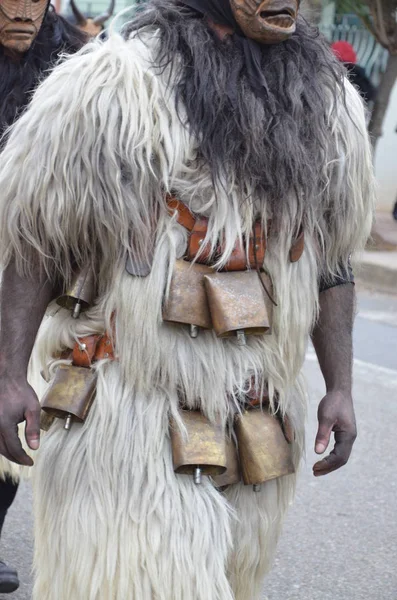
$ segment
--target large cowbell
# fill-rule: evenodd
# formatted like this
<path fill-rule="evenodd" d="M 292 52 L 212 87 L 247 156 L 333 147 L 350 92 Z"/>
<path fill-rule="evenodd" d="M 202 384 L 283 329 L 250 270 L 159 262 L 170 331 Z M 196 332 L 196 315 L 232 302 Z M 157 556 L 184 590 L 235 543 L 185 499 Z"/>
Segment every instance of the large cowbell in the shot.
<path fill-rule="evenodd" d="M 51 417 L 65 419 L 65 429 L 70 429 L 72 422 L 76 421 L 82 424 L 86 419 L 95 397 L 97 376 L 94 369 L 70 365 L 61 364 L 57 369 L 55 376 L 42 401 L 42 410 Z"/>
<path fill-rule="evenodd" d="M 180 410 L 180 417 L 184 428 L 179 427 L 178 423 L 172 418 L 170 428 L 174 471 L 179 474 L 189 474 L 193 476 L 196 484 L 200 484 L 202 475 L 215 477 L 224 473 L 227 467 L 227 456 L 226 439 L 224 431 L 220 425 L 211 423 L 200 411 L 190 410 Z"/>
<path fill-rule="evenodd" d="M 217 488 L 223 488 L 235 484 L 239 483 L 241 480 L 241 474 L 237 449 L 233 438 L 227 435 L 226 440 L 226 470 L 223 474 L 215 476 L 213 478 L 214 483 Z"/>
<path fill-rule="evenodd" d="M 214 330 L 219 337 L 226 337 L 237 336 L 240 344 L 245 344 L 245 336 L 263 334 L 269 332 L 271 326 L 272 306 L 269 295 L 265 291 L 264 286 L 271 291 L 271 284 L 270 277 L 266 274 L 253 271 L 229 272 L 218 272 L 205 275 L 204 280 Z"/>
<path fill-rule="evenodd" d="M 211 329 L 212 325 L 204 283 L 204 276 L 214 271 L 211 268 L 205 265 L 188 262 L 184 260 L 177 260 L 175 265 L 169 292 L 163 308 L 163 320 L 165 321 L 189 325 L 192 337 L 196 337 L 199 328 L 207 329 Z"/>
<path fill-rule="evenodd" d="M 278 418 L 270 413 L 264 406 L 245 411 L 236 417 L 235 430 L 237 439 L 242 477 L 245 485 L 253 485 L 256 490 L 261 483 L 294 473 L 294 467 L 292 459 L 292 447 L 285 437 L 282 426 Z"/>
<path fill-rule="evenodd" d="M 72 315 L 74 318 L 78 318 L 81 311 L 87 310 L 93 303 L 95 299 L 95 276 L 93 272 L 90 268 L 85 268 L 85 269 L 75 274 L 68 290 L 61 296 L 57 300 L 57 304 L 72 311 Z"/>

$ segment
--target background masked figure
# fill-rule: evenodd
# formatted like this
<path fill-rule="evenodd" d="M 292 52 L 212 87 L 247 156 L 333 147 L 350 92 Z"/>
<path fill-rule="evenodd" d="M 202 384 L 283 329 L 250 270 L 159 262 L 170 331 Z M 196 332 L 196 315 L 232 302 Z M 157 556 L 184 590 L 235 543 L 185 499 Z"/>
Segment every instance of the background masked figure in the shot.
<path fill-rule="evenodd" d="M 104 31 L 107 21 L 113 16 L 115 7 L 115 0 L 110 0 L 110 3 L 106 11 L 99 15 L 93 18 L 84 16 L 76 4 L 75 0 L 70 0 L 70 7 L 77 27 L 90 37 L 95 37 L 99 35 Z"/>
<path fill-rule="evenodd" d="M 354 290 L 349 273 L 349 254 L 363 248 L 372 224 L 373 178 L 362 101 L 328 47 L 299 15 L 297 0 L 152 0 L 130 25 L 124 39 L 114 36 L 104 43 L 94 41 L 55 69 L 37 90 L 29 108 L 13 128 L 0 160 L 0 258 L 4 273 L 1 303 L 0 453 L 19 464 L 32 465 L 17 436 L 16 424 L 26 420 L 26 440 L 32 450 L 38 450 L 40 404 L 26 381 L 26 369 L 40 322 L 50 301 L 58 299 L 37 342 L 44 376 L 51 384 L 41 403 L 50 419 L 34 462 L 36 600 L 250 600 L 260 598 L 265 573 L 271 564 L 285 511 L 293 498 L 297 470 L 304 446 L 305 393 L 300 373 L 311 334 L 328 389 L 319 406 L 318 454 L 323 454 L 334 431 L 335 450 L 314 465 L 314 475 L 324 475 L 347 463 L 356 434 L 351 389 Z"/>
<path fill-rule="evenodd" d="M 61 52 L 73 52 L 80 48 L 84 41 L 83 35 L 63 19 L 55 14 L 52 8 L 48 9 L 48 0 L 0 0 L 0 138 L 4 133 L 6 128 L 12 124 L 27 104 L 34 89 L 39 81 L 54 62 L 58 59 Z M 0 536 L 7 511 L 14 499 L 18 485 L 18 471 L 4 459 L 0 458 Z M 0 593 L 13 592 L 18 586 L 17 572 L 0 561 Z M 0 146 L 6 143 L 4 139 L 0 141 Z"/>
<path fill-rule="evenodd" d="M 331 47 L 337 58 L 344 64 L 348 71 L 348 75 L 350 80 L 358 89 L 365 102 L 373 106 L 376 96 L 376 89 L 370 80 L 367 76 L 364 68 L 357 64 L 357 55 L 352 45 L 346 41 L 337 41 L 332 44 Z"/>

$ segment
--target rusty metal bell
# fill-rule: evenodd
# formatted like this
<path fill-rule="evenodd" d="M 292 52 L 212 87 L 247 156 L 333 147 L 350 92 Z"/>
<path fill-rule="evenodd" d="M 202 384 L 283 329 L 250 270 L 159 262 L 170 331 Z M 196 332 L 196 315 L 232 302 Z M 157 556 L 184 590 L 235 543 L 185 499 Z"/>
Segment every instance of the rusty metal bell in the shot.
<path fill-rule="evenodd" d="M 215 476 L 223 474 L 227 467 L 226 444 L 225 432 L 221 426 L 210 422 L 200 411 L 181 410 L 180 415 L 185 431 L 179 427 L 175 420 L 171 420 L 170 429 L 174 471 L 178 474 L 189 474 L 193 476 L 196 484 L 201 483 L 201 476 Z"/>
<path fill-rule="evenodd" d="M 205 275 L 204 279 L 213 326 L 218 337 L 226 337 L 237 336 L 239 345 L 245 345 L 245 335 L 257 335 L 269 332 L 271 325 L 272 306 L 269 299 L 265 292 L 257 271 L 244 271 L 240 272 L 219 272 Z M 262 280 L 270 287 L 270 279 L 265 273 L 261 273 Z"/>
<path fill-rule="evenodd" d="M 74 275 L 70 288 L 65 293 L 57 299 L 57 304 L 72 311 L 72 315 L 74 318 L 78 318 L 81 311 L 86 310 L 92 305 L 95 299 L 95 275 L 89 266 Z"/>
<path fill-rule="evenodd" d="M 235 429 L 238 445 L 238 450 L 243 481 L 245 485 L 253 485 L 256 492 L 261 483 L 290 474 L 295 471 L 292 459 L 292 451 L 291 446 L 286 439 L 279 419 L 266 410 L 258 408 L 246 411 L 236 417 Z"/>
<path fill-rule="evenodd" d="M 168 297 L 165 302 L 163 309 L 163 320 L 165 321 L 189 325 L 192 337 L 196 337 L 198 332 L 198 328 L 208 329 L 212 329 L 212 323 L 204 285 L 204 276 L 214 271 L 211 268 L 205 265 L 190 263 L 184 260 L 176 260 Z"/>
<path fill-rule="evenodd" d="M 49 414 L 42 410 L 41 409 L 40 420 L 40 429 L 43 431 L 47 432 L 56 419 L 55 415 Z"/>
<path fill-rule="evenodd" d="M 221 488 L 231 485 L 239 483 L 241 480 L 241 473 L 236 445 L 233 439 L 227 436 L 226 441 L 226 470 L 223 474 L 219 475 L 213 477 L 213 481 L 216 487 Z"/>
<path fill-rule="evenodd" d="M 41 406 L 42 410 L 50 417 L 65 419 L 65 429 L 69 430 L 73 421 L 84 422 L 88 414 L 95 396 L 96 386 L 96 374 L 93 369 L 69 365 L 60 365 L 57 369 L 54 379 L 44 395 Z"/>

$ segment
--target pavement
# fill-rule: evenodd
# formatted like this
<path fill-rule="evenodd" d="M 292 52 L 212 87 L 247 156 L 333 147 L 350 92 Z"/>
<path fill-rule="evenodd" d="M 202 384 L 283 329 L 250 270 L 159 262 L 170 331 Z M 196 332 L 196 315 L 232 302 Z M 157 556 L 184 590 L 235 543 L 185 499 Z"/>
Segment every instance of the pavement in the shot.
<path fill-rule="evenodd" d="M 397 421 L 397 297 L 360 290 L 359 284 L 359 303 L 355 331 L 354 391 L 358 431 L 358 436 L 349 463 L 342 469 L 323 478 L 315 479 L 310 471 L 316 458 L 313 448 L 316 429 L 316 406 L 324 391 L 323 380 L 313 351 L 309 351 L 305 366 L 305 372 L 310 392 L 307 433 L 307 453 L 298 484 L 296 500 L 288 515 L 278 549 L 275 565 L 265 584 L 263 600 L 375 600 L 397 600 L 397 524 L 396 513 L 397 473 L 395 465 L 395 441 L 394 428 Z"/>
<path fill-rule="evenodd" d="M 372 239 L 368 246 L 368 248 L 358 260 L 358 264 L 355 270 L 356 279 L 364 283 L 367 288 L 388 293 L 397 294 L 397 221 L 392 217 L 391 212 L 377 212 L 376 217 L 376 221 L 372 233 Z"/>
<path fill-rule="evenodd" d="M 355 330 L 354 392 L 359 434 L 352 456 L 346 467 L 324 478 L 314 479 L 311 470 L 316 459 L 313 449 L 316 427 L 316 411 L 318 402 L 325 392 L 321 375 L 313 350 L 309 350 L 304 369 L 310 392 L 307 431 L 307 455 L 300 474 L 296 500 L 289 512 L 278 550 L 274 568 L 266 580 L 262 600 L 384 600 L 397 600 L 397 530 L 396 507 L 397 483 L 395 434 L 397 418 L 397 296 L 374 293 L 358 286 L 358 313 Z M 32 588 L 32 539 L 31 490 L 28 483 L 23 483 L 6 521 L 1 550 L 2 557 L 19 568 L 21 588 L 12 595 L 0 595 L 0 600 L 31 600 Z"/>

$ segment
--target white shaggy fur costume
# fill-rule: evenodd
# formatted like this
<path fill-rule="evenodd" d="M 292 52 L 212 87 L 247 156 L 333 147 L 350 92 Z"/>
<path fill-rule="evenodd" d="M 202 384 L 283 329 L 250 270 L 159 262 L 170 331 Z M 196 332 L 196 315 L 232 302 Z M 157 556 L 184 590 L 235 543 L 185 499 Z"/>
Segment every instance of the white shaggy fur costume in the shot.
<path fill-rule="evenodd" d="M 209 418 L 229 416 L 229 399 L 253 377 L 259 384 L 266 380 L 271 394 L 277 389 L 282 410 L 288 413 L 295 429 L 294 458 L 297 467 L 304 447 L 305 394 L 299 374 L 318 307 L 319 242 L 324 236 L 314 207 L 307 220 L 305 251 L 300 261 L 292 265 L 288 259 L 297 214 L 291 212 L 292 198 L 276 240 L 270 244 L 264 265 L 272 277 L 278 306 L 275 310 L 272 336 L 249 337 L 247 347 L 239 347 L 234 339 L 217 339 L 213 332 L 202 332 L 194 341 L 184 327 L 162 323 L 162 304 L 175 259 L 185 253 L 186 232 L 166 210 L 164 195 L 171 191 L 195 212 L 209 216 L 208 239 L 215 245 L 221 229 L 226 235 L 225 261 L 240 236 L 248 233 L 257 212 L 266 223 L 268 212 L 266 197 L 243 204 L 232 179 L 214 187 L 209 170 L 194 161 L 198 143 L 175 111 L 174 90 L 166 68 L 160 73 L 150 64 L 158 43 L 155 28 L 125 41 L 116 36 L 104 43 L 94 42 L 60 66 L 40 86 L 29 109 L 15 127 L 0 164 L 2 264 L 6 265 L 14 252 L 20 271 L 29 272 L 30 258 L 38 253 L 51 278 L 57 270 L 68 282 L 72 273 L 71 255 L 82 265 L 100 253 L 97 269 L 100 286 L 99 302 L 76 322 L 64 308 L 54 312 L 38 343 L 42 361 L 52 373 L 57 363 L 50 360 L 61 348 L 72 347 L 77 336 L 109 330 L 111 317 L 115 314 L 115 344 L 118 360 L 97 363 L 98 387 L 96 399 L 86 423 L 65 431 L 61 422 L 55 423 L 43 438 L 35 469 L 35 600 L 251 600 L 259 598 L 264 575 L 271 563 L 285 510 L 293 498 L 295 475 L 266 483 L 258 494 L 239 483 L 220 494 L 208 479 L 196 487 L 190 477 L 173 474 L 168 418 L 178 407 L 178 391 L 183 390 L 188 403 L 198 402 Z M 331 98 L 323 97 L 329 105 L 329 132 L 335 154 L 325 157 L 323 175 L 328 182 L 317 205 L 337 213 L 328 239 L 327 264 L 331 273 L 352 250 L 362 247 L 370 231 L 373 198 L 370 155 L 361 100 L 353 88 L 346 83 L 346 102 L 333 107 Z M 148 238 L 156 240 L 153 270 L 147 278 L 131 277 L 125 270 L 126 253 L 133 247 L 143 254 Z M 153 213 L 158 216 L 154 233 L 151 229 Z"/>

